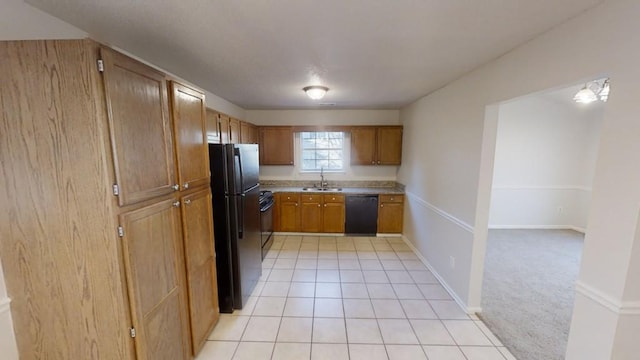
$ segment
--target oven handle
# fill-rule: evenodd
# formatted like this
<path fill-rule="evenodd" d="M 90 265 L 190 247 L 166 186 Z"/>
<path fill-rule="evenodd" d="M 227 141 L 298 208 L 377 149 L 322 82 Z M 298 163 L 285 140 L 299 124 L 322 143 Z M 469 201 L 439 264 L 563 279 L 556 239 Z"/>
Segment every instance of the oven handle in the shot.
<path fill-rule="evenodd" d="M 275 202 L 274 201 L 270 202 L 266 207 L 260 209 L 260 212 L 265 212 L 272 208 L 274 206 Z"/>

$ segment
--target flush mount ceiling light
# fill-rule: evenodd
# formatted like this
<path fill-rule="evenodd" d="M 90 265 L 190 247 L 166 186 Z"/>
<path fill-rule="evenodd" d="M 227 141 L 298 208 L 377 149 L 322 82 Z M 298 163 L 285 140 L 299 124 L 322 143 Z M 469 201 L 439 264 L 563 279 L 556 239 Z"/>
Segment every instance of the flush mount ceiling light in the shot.
<path fill-rule="evenodd" d="M 322 99 L 325 95 L 329 88 L 324 86 L 307 86 L 303 88 L 303 90 L 311 99 L 316 100 Z"/>
<path fill-rule="evenodd" d="M 595 101 L 600 100 L 604 102 L 608 100 L 610 90 L 609 79 L 603 79 L 605 80 L 593 81 L 588 83 L 574 96 L 573 100 L 578 103 L 588 104 Z"/>

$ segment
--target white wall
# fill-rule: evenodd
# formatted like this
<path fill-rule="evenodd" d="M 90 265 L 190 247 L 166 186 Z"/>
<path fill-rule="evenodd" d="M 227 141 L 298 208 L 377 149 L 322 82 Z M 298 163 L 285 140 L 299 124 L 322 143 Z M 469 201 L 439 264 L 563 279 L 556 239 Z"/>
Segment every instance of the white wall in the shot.
<path fill-rule="evenodd" d="M 17 351 L 10 309 L 10 300 L 7 296 L 1 262 L 0 265 L 0 354 L 2 354 L 2 358 L 9 360 L 18 359 Z"/>
<path fill-rule="evenodd" d="M 493 169 L 493 157 L 497 127 L 497 112 L 490 105 L 535 92 L 608 76 L 612 83 L 612 93 L 604 112 L 600 145 L 593 185 L 592 199 L 579 282 L 588 286 L 579 287 L 566 359 L 610 359 L 615 342 L 617 359 L 632 359 L 640 350 L 640 343 L 631 341 L 612 330 L 634 311 L 638 312 L 640 301 L 635 291 L 624 292 L 632 283 L 627 276 L 640 201 L 640 164 L 637 160 L 640 149 L 640 122 L 636 120 L 640 109 L 636 90 L 640 80 L 640 49 L 632 34 L 640 33 L 640 2 L 633 0 L 611 0 L 576 17 L 401 110 L 405 136 L 403 162 L 397 179 L 407 185 L 408 197 L 405 219 L 408 239 L 417 247 L 465 305 L 472 310 L 479 306 Z M 614 304 L 633 304 L 635 310 L 620 311 L 620 307 L 611 309 L 603 299 L 614 299 Z M 448 264 L 449 255 L 459 257 L 453 270 Z M 599 321 L 615 325 L 601 328 Z"/>
<path fill-rule="evenodd" d="M 383 125 L 400 125 L 399 110 L 337 110 L 246 110 L 247 121 L 257 125 L 267 126 L 284 125 Z M 331 173 L 327 175 L 328 181 L 363 180 L 396 181 L 398 166 L 350 166 L 347 161 L 345 165 L 345 171 L 340 173 Z M 294 166 L 260 166 L 260 177 L 264 180 L 319 180 L 318 173 L 301 173 L 300 168 L 300 141 L 297 133 L 294 139 Z M 350 138 L 347 134 L 345 141 L 345 160 L 349 158 L 349 150 Z"/>
<path fill-rule="evenodd" d="M 569 98 L 562 102 L 542 96 L 529 96 L 503 104 L 499 108 L 499 117 L 495 155 L 489 228 L 569 228 L 584 232 L 586 227 L 602 117 L 604 107 L 601 102 L 586 105 L 573 103 Z"/>

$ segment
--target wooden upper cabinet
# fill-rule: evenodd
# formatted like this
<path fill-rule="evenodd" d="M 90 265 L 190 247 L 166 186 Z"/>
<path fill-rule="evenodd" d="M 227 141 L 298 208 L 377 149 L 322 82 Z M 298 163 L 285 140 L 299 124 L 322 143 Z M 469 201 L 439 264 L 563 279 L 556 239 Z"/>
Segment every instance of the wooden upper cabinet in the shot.
<path fill-rule="evenodd" d="M 230 119 L 227 115 L 221 114 L 219 114 L 219 118 L 220 138 L 221 144 L 229 144 L 231 143 L 230 136 Z"/>
<path fill-rule="evenodd" d="M 259 127 L 259 134 L 260 164 L 263 165 L 294 165 L 293 142 L 293 128 L 288 126 L 278 126 L 276 127 Z"/>
<path fill-rule="evenodd" d="M 399 127 L 381 127 L 377 129 L 377 165 L 400 165 L 402 157 L 402 142 L 403 128 L 398 126 Z"/>
<path fill-rule="evenodd" d="M 252 139 L 251 143 L 258 144 L 259 142 L 258 129 L 256 125 L 251 124 L 250 130 L 251 138 Z"/>
<path fill-rule="evenodd" d="M 176 183 L 174 158 L 171 127 L 169 117 L 167 97 L 167 87 L 165 75 L 148 66 L 103 46 L 100 51 L 104 66 L 103 78 L 110 131 L 119 206 L 127 205 L 172 192 Z"/>
<path fill-rule="evenodd" d="M 240 121 L 239 120 L 234 118 L 230 118 L 229 121 L 229 137 L 230 143 L 237 144 L 241 143 L 240 125 Z"/>
<path fill-rule="evenodd" d="M 253 124 L 242 121 L 240 123 L 240 135 L 241 143 L 246 144 L 257 144 L 258 140 L 257 127 Z"/>
<path fill-rule="evenodd" d="M 241 121 L 240 124 L 240 142 L 244 144 L 248 144 L 252 143 L 251 124 Z"/>
<path fill-rule="evenodd" d="M 135 333 L 135 346 L 137 359 L 164 359 L 168 360 L 183 359 L 191 359 L 191 354 L 184 279 L 184 259 L 182 243 L 179 208 L 172 198 L 143 208 L 120 215 L 120 224 L 123 229 L 122 246 L 131 312 L 131 320 Z"/>
<path fill-rule="evenodd" d="M 214 254 L 214 245 L 212 216 L 212 206 L 210 189 L 203 190 L 184 197 L 181 202 L 184 245 L 190 316 L 191 332 L 191 339 L 194 357 L 204 345 L 210 332 L 219 319 L 219 310 L 215 259 Z"/>
<path fill-rule="evenodd" d="M 375 165 L 377 160 L 376 157 L 376 127 L 354 127 L 351 131 L 351 165 Z"/>
<path fill-rule="evenodd" d="M 205 122 L 205 98 L 204 94 L 192 88 L 174 81 L 170 81 L 171 89 L 172 113 L 176 143 L 176 149 L 178 168 L 178 177 L 180 186 L 182 190 L 204 185 L 209 183 L 209 166 Z"/>
<path fill-rule="evenodd" d="M 213 110 L 206 108 L 206 120 L 207 142 L 210 143 L 219 144 L 221 140 L 220 126 L 219 121 L 219 114 Z"/>
<path fill-rule="evenodd" d="M 382 127 L 366 126 L 364 127 L 355 127 L 351 129 L 351 165 L 400 165 L 402 154 L 402 136 L 403 128 L 400 126 L 386 126 Z"/>

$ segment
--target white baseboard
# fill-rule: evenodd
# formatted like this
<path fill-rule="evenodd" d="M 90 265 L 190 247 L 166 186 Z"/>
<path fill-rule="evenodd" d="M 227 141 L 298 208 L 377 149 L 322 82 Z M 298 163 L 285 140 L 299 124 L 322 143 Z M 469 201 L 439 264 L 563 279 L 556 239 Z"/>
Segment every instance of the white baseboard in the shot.
<path fill-rule="evenodd" d="M 298 232 L 274 232 L 273 235 L 284 236 L 316 236 L 345 237 L 350 235 L 342 233 L 320 233 Z M 402 237 L 402 234 L 394 233 L 378 233 L 373 237 Z"/>
<path fill-rule="evenodd" d="M 488 229 L 503 230 L 512 230 L 516 229 L 535 230 L 552 230 L 556 229 L 561 230 L 573 230 L 584 234 L 587 229 L 571 225 L 489 225 Z"/>
<path fill-rule="evenodd" d="M 448 284 L 444 279 L 435 269 L 429 262 L 409 240 L 403 235 L 402 237 L 403 241 L 407 244 L 421 261 L 427 268 L 436 278 L 454 300 L 462 310 L 469 314 L 479 313 L 483 310 L 479 307 L 469 307 L 457 294 Z"/>
<path fill-rule="evenodd" d="M 299 232 L 273 232 L 273 235 L 282 236 L 328 236 L 332 237 L 341 236 L 347 236 L 343 233 L 319 233 Z"/>

